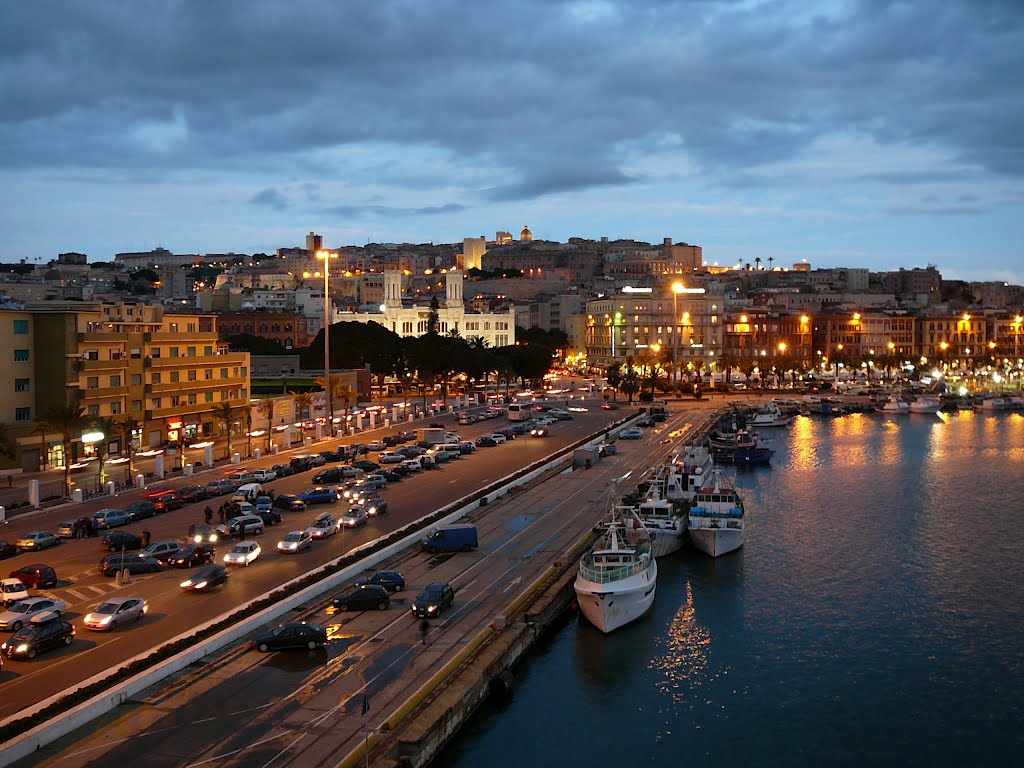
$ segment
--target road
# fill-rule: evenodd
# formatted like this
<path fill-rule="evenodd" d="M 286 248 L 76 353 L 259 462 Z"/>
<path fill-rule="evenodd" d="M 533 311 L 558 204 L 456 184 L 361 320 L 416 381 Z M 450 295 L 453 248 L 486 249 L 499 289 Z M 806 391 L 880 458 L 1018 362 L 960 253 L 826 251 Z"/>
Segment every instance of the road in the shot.
<path fill-rule="evenodd" d="M 192 571 L 173 569 L 134 577 L 131 585 L 123 586 L 97 572 L 97 565 L 104 553 L 99 539 L 67 540 L 56 548 L 18 555 L 5 561 L 4 574 L 27 563 L 45 563 L 54 567 L 61 581 L 57 588 L 42 591 L 69 603 L 65 617 L 76 626 L 77 636 L 72 646 L 40 655 L 34 660 L 6 660 L 0 678 L 5 695 L 0 702 L 0 719 L 4 719 L 85 679 L 111 668 L 237 606 L 346 553 L 349 549 L 400 527 L 581 438 L 626 415 L 626 410 L 606 411 L 594 407 L 588 413 L 577 413 L 575 419 L 552 425 L 550 436 L 541 440 L 524 436 L 493 448 L 478 448 L 473 454 L 393 484 L 384 493 L 390 512 L 359 529 L 347 530 L 314 545 L 313 549 L 296 555 L 278 555 L 275 544 L 287 531 L 304 528 L 324 509 L 344 512 L 343 505 L 313 506 L 303 513 L 285 513 L 284 521 L 258 537 L 264 554 L 249 568 L 232 569 L 228 585 L 210 594 L 184 594 L 178 585 Z M 141 596 L 149 602 L 149 613 L 142 621 L 107 634 L 84 629 L 81 618 L 105 597 L 112 594 Z M 138 491 L 65 509 L 42 512 L 28 519 L 15 517 L 3 534 L 11 540 L 28 530 L 54 530 L 60 520 L 82 516 L 104 507 L 124 507 L 139 496 Z M 124 528 L 132 531 L 151 530 L 153 541 L 183 538 L 190 523 L 203 522 L 204 501 Z M 455 426 L 451 416 L 444 421 L 462 436 L 471 439 L 508 425 L 506 419 L 496 419 L 469 426 Z M 268 483 L 277 493 L 294 493 L 310 487 L 312 471 Z M 288 460 L 281 454 L 245 465 L 255 469 Z M 343 442 L 368 441 L 366 433 Z M 174 485 L 190 484 L 185 477 Z M 311 453 L 318 448 L 297 449 Z"/>
<path fill-rule="evenodd" d="M 407 577 L 407 590 L 397 594 L 388 610 L 338 614 L 324 602 L 300 617 L 327 627 L 330 639 L 326 650 L 261 655 L 242 646 L 214 661 L 186 680 L 119 709 L 105 723 L 83 728 L 76 739 L 24 761 L 20 765 L 105 766 L 143 761 L 151 768 L 212 765 L 264 768 L 338 765 L 349 753 L 361 747 L 366 727 L 372 730 L 391 719 L 397 709 L 514 601 L 516 597 L 592 526 L 607 508 L 610 480 L 631 471 L 634 480 L 709 411 L 681 413 L 640 440 L 619 442 L 619 452 L 590 470 L 563 474 L 473 513 L 482 544 L 477 552 L 434 556 L 407 550 L 386 565 L 401 569 Z M 456 605 L 423 631 L 421 622 L 410 617 L 408 607 L 422 586 L 433 581 L 448 581 L 456 590 Z M 363 696 L 371 709 L 365 720 L 362 716 Z"/>

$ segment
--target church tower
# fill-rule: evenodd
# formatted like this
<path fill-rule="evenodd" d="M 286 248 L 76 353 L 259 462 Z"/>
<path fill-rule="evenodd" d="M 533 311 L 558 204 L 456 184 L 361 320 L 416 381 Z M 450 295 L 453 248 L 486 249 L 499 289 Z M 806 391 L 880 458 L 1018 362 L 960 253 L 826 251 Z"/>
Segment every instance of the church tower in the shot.
<path fill-rule="evenodd" d="M 387 310 L 397 309 L 401 309 L 402 305 L 402 272 L 399 270 L 386 270 L 384 273 L 384 305 Z"/>
<path fill-rule="evenodd" d="M 464 309 L 463 298 L 463 273 L 458 270 L 450 270 L 446 276 L 446 307 L 449 309 Z"/>

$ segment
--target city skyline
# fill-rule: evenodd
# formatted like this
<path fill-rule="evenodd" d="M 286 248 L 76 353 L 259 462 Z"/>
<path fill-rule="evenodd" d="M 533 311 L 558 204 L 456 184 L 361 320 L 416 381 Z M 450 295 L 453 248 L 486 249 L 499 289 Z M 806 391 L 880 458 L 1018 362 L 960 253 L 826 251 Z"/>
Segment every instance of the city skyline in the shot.
<path fill-rule="evenodd" d="M 1024 8 L 1013 4 L 948 3 L 939 8 L 862 1 L 815 6 L 786 2 L 627 3 L 601 2 L 436 3 L 422 9 L 387 3 L 353 7 L 307 1 L 287 8 L 265 1 L 212 8 L 202 3 L 142 3 L 131 17 L 113 2 L 11 8 L 0 44 L 4 99 L 0 261 L 47 260 L 64 251 L 85 251 L 93 262 L 162 245 L 176 252 L 271 252 L 317 230 L 329 247 L 377 242 L 452 242 L 529 225 L 537 239 L 601 238 L 701 244 L 708 265 L 773 260 L 776 268 L 807 260 L 815 267 L 862 266 L 878 271 L 934 264 L 947 279 L 1024 281 L 1019 252 L 1024 165 L 1020 133 L 1024 96 L 1015 82 L 1024 58 L 1018 47 Z"/>

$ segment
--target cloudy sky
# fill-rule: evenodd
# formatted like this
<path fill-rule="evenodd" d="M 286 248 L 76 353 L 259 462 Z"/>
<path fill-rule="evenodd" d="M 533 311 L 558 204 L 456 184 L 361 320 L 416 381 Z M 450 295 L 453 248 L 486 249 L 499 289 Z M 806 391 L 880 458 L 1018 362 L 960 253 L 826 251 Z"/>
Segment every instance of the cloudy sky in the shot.
<path fill-rule="evenodd" d="M 72 249 L 104 261 L 116 252 L 164 246 L 176 252 L 263 251 L 302 243 L 307 231 L 321 232 L 328 246 L 377 242 L 449 242 L 529 225 L 536 237 L 563 241 L 572 236 L 673 240 L 703 245 L 706 261 L 728 264 L 772 257 L 776 266 L 799 262 L 887 269 L 935 264 L 947 278 L 1024 280 L 1024 44 L 1024 4 L 1018 0 L 886 2 L 879 0 L 514 0 L 312 0 L 221 2 L 170 0 L 44 0 L 5 5 L 0 39 L 0 261 L 48 259 Z"/>

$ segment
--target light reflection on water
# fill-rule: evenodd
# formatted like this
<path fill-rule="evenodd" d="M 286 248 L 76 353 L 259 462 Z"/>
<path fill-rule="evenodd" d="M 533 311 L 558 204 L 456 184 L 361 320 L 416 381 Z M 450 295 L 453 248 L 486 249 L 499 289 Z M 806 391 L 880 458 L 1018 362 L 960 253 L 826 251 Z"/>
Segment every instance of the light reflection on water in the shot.
<path fill-rule="evenodd" d="M 658 597 L 651 617 L 607 637 L 574 620 L 548 640 L 522 670 L 514 701 L 474 722 L 437 764 L 444 767 L 584 764 L 588 766 L 857 765 L 1016 765 L 1024 747 L 1024 513 L 1024 416 L 966 412 L 945 417 L 855 415 L 827 420 L 798 419 L 791 430 L 769 433 L 777 452 L 771 467 L 734 473 L 748 508 L 746 543 L 742 551 L 715 561 L 690 551 L 659 563 Z"/>

